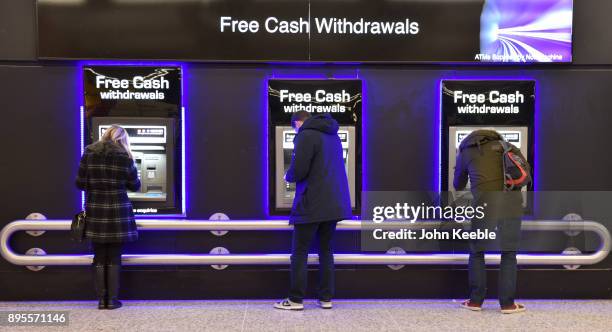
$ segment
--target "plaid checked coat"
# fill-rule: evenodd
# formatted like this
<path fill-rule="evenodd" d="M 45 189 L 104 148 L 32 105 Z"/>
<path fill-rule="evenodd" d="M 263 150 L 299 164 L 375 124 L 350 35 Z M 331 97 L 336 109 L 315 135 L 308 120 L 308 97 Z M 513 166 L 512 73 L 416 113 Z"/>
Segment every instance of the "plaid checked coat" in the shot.
<path fill-rule="evenodd" d="M 86 237 L 96 243 L 119 243 L 135 241 L 138 237 L 132 205 L 127 195 L 127 190 L 135 191 L 140 189 L 140 182 L 134 162 L 121 147 L 111 142 L 98 142 L 87 146 L 80 162 L 76 185 L 80 189 L 86 192 Z"/>

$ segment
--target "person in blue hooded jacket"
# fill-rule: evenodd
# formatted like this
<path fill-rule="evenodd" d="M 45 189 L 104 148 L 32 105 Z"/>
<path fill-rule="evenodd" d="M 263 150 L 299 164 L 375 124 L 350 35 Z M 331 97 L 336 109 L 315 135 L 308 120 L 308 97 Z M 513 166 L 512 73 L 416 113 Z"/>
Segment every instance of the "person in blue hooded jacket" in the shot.
<path fill-rule="evenodd" d="M 319 263 L 320 275 L 317 304 L 324 309 L 331 309 L 334 290 L 334 264 L 333 251 L 331 243 L 337 222 L 352 217 L 348 180 L 343 157 L 343 150 L 338 134 L 339 124 L 328 114 L 311 116 L 307 111 L 293 113 L 292 126 L 297 132 L 294 141 L 294 149 L 292 161 L 285 177 L 286 181 L 296 183 L 296 192 L 290 216 L 290 223 L 294 225 L 292 243 L 290 289 L 288 298 L 274 304 L 276 309 L 295 310 L 302 310 L 307 282 L 307 263 L 308 251 L 315 234 L 319 239 Z"/>

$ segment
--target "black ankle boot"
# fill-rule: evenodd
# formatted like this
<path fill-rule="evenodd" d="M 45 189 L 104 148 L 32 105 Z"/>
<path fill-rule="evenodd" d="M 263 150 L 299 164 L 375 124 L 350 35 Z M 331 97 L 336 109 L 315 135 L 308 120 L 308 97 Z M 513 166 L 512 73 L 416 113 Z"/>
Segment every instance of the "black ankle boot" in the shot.
<path fill-rule="evenodd" d="M 107 288 L 108 300 L 106 306 L 107 309 L 116 309 L 121 307 L 122 303 L 118 300 L 118 296 L 120 281 L 120 277 L 121 265 L 107 265 Z"/>
<path fill-rule="evenodd" d="M 105 281 L 106 277 L 106 270 L 104 265 L 100 264 L 93 265 L 94 275 L 94 283 L 96 295 L 99 301 L 98 304 L 98 309 L 105 309 L 107 305 L 107 293 Z"/>

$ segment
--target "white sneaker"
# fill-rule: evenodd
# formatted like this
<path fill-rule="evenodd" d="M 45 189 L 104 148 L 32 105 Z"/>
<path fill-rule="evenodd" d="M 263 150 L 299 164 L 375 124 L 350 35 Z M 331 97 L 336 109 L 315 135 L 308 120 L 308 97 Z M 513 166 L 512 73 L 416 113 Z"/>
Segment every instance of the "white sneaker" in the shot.
<path fill-rule="evenodd" d="M 333 305 L 332 306 L 332 301 L 325 301 L 317 300 L 316 305 L 323 309 L 332 309 Z"/>
<path fill-rule="evenodd" d="M 274 308 L 284 310 L 303 310 L 304 308 L 303 304 L 301 303 L 296 303 L 291 301 L 287 298 L 274 304 Z"/>

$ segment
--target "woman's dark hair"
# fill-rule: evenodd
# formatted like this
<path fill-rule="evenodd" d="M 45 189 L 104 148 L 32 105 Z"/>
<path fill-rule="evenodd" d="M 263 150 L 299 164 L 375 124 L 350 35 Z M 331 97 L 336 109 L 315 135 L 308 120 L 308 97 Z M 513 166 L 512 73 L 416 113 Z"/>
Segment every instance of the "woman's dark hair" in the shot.
<path fill-rule="evenodd" d="M 311 115 L 309 112 L 305 111 L 300 111 L 293 113 L 291 119 L 291 125 L 294 129 L 296 127 L 295 123 L 298 121 L 304 121 L 312 116 Z"/>

